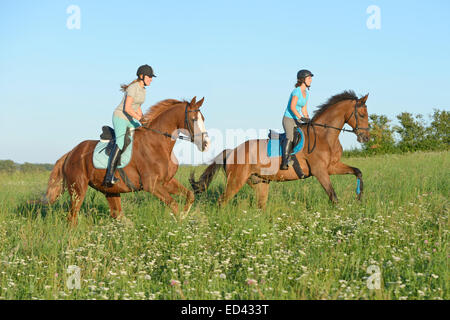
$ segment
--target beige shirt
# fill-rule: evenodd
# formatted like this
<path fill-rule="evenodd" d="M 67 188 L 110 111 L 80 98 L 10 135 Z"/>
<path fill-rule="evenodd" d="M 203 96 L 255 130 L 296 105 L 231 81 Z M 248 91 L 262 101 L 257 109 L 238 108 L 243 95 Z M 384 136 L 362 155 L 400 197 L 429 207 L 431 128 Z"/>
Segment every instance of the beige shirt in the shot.
<path fill-rule="evenodd" d="M 135 82 L 126 89 L 126 93 L 122 99 L 121 103 L 117 107 L 114 111 L 113 115 L 125 119 L 130 120 L 133 118 L 124 111 L 125 105 L 125 97 L 128 96 L 133 98 L 133 101 L 131 107 L 137 112 L 140 106 L 144 103 L 146 95 L 146 90 L 139 85 L 139 82 Z"/>

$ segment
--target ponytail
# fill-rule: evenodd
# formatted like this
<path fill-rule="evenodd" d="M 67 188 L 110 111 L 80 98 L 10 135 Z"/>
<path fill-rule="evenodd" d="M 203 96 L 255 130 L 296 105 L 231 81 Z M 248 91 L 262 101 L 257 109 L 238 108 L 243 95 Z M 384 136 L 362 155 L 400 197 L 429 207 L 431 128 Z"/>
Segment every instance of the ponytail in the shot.
<path fill-rule="evenodd" d="M 121 91 L 124 92 L 126 92 L 127 88 L 131 85 L 139 81 L 141 79 L 137 79 L 133 80 L 131 83 L 127 84 L 129 85 L 123 84 L 120 86 L 121 87 Z"/>
<path fill-rule="evenodd" d="M 305 78 L 300 78 L 299 80 L 298 78 L 296 85 L 295 83 L 295 88 L 300 87 L 304 82 L 305 84 L 307 89 L 309 90 L 309 88 L 306 84 L 305 82 Z"/>

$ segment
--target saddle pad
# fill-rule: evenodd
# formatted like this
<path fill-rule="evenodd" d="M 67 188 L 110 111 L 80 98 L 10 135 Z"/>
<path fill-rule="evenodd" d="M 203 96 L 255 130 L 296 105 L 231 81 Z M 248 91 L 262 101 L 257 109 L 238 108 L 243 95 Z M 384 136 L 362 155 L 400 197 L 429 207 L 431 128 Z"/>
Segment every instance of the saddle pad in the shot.
<path fill-rule="evenodd" d="M 282 155 L 282 147 L 279 139 L 269 139 L 267 146 L 267 152 L 269 157 L 278 157 Z M 304 143 L 304 135 L 302 130 L 298 128 L 297 129 L 297 130 L 300 134 L 300 140 L 298 143 L 294 148 L 292 153 L 291 154 L 293 155 L 299 152 L 303 149 Z"/>
<path fill-rule="evenodd" d="M 106 153 L 106 148 L 109 142 L 109 141 L 105 142 L 99 141 L 96 146 L 93 153 L 93 164 L 96 169 L 106 169 L 108 164 L 109 157 Z M 117 168 L 123 168 L 127 166 L 131 159 L 132 153 L 133 143 L 133 134 L 130 134 L 131 143 L 127 146 L 125 150 L 121 155 L 120 163 Z"/>

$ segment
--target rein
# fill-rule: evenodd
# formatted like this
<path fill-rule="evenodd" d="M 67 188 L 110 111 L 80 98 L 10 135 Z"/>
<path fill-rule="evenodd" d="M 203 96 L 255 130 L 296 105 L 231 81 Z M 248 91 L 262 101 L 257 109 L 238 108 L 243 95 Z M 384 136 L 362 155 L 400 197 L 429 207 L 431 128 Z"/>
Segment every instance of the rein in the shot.
<path fill-rule="evenodd" d="M 314 150 L 316 146 L 316 139 L 315 126 L 324 127 L 322 128 L 329 129 L 327 128 L 338 130 L 338 131 L 349 132 L 357 134 L 358 129 L 359 130 L 369 130 L 369 128 L 358 127 L 358 123 L 357 108 L 362 108 L 367 106 L 365 105 L 358 105 L 358 101 L 357 99 L 355 105 L 354 109 L 350 115 L 344 123 L 348 123 L 348 122 L 353 115 L 354 113 L 355 117 L 355 121 L 356 125 L 355 126 L 352 130 L 331 126 L 327 124 L 323 124 L 315 123 L 311 122 L 307 123 L 308 146 L 308 154 L 312 153 Z M 314 143 L 312 149 L 310 147 L 310 136 L 309 132 L 311 127 L 313 128 L 314 134 Z"/>

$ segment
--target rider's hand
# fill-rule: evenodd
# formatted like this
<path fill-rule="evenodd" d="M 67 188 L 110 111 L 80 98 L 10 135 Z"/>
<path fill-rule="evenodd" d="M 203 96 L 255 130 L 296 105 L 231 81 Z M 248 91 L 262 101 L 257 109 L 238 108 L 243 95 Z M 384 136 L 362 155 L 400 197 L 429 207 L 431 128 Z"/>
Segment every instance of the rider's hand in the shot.
<path fill-rule="evenodd" d="M 310 123 L 311 119 L 310 121 L 310 118 L 302 117 L 301 120 L 305 123 Z"/>

